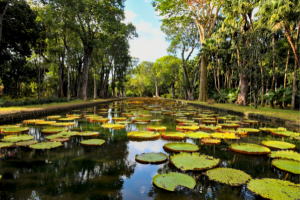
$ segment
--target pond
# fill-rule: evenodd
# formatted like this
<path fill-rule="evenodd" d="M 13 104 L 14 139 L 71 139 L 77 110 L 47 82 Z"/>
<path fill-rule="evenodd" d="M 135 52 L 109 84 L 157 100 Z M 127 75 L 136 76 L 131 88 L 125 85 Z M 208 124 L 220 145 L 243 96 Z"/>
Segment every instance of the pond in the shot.
<path fill-rule="evenodd" d="M 151 125 L 166 126 L 166 132 L 176 132 L 176 115 L 163 115 L 158 111 L 147 110 L 145 106 L 138 104 L 136 109 L 134 104 L 125 101 L 106 104 L 111 107 L 108 112 L 100 114 L 112 122 L 112 117 L 121 117 L 121 114 L 130 108 L 135 116 L 151 114 L 150 119 L 161 119 L 161 122 L 151 122 L 146 125 L 128 124 L 125 129 L 105 129 L 101 127 L 101 123 L 92 123 L 83 117 L 75 120 L 75 125 L 69 128 L 73 131 L 91 131 L 100 133 L 96 138 L 105 140 L 104 145 L 97 147 L 83 147 L 79 142 L 89 138 L 72 137 L 60 147 L 49 150 L 34 150 L 27 148 L 10 148 L 1 150 L 0 171 L 2 178 L 0 182 L 0 199 L 37 199 L 42 200 L 61 199 L 72 200 L 137 199 L 154 199 L 175 200 L 189 199 L 248 200 L 261 198 L 247 189 L 246 185 L 235 187 L 211 181 L 203 172 L 185 172 L 177 170 L 169 161 L 162 164 L 142 164 L 135 161 L 135 156 L 142 153 L 161 152 L 170 156 L 174 154 L 163 148 L 164 144 L 177 141 L 160 140 L 140 141 L 128 140 L 127 132 L 146 130 L 147 126 Z M 276 137 L 261 130 L 258 134 L 250 134 L 237 140 L 222 140 L 221 145 L 202 145 L 200 139 L 187 139 L 183 141 L 195 144 L 200 148 L 199 152 L 220 159 L 220 166 L 242 170 L 254 178 L 265 178 L 284 179 L 287 173 L 272 167 L 269 156 L 250 156 L 230 151 L 229 146 L 234 143 L 250 143 L 259 144 L 265 140 L 275 140 L 282 141 L 282 137 Z M 196 185 L 193 189 L 178 186 L 174 192 L 169 192 L 152 185 L 152 179 L 155 175 L 169 172 L 178 172 L 186 174 L 196 179 Z M 26 125 L 30 128 L 28 134 L 33 136 L 39 142 L 46 140 L 46 136 L 40 132 L 46 126 Z M 273 125 L 261 123 L 257 124 L 243 126 L 252 128 L 267 127 L 274 127 Z M 189 107 L 189 109 L 182 107 L 180 112 L 195 112 L 200 113 L 204 110 Z M 300 180 L 300 175 L 289 175 L 287 180 L 299 184 Z M 285 141 L 296 144 L 296 151 L 299 152 L 299 143 L 285 137 Z M 83 112 L 71 111 L 59 114 L 64 118 L 67 114 Z M 94 111 L 105 108 L 104 104 L 92 108 Z M 132 121 L 136 117 L 127 117 L 127 121 Z M 194 115 L 186 115 L 188 119 L 192 119 Z M 244 120 L 238 116 L 234 120 Z M 142 104 L 154 103 L 151 100 Z M 88 114 L 98 114 L 90 111 Z M 219 113 L 221 117 L 227 114 Z M 47 120 L 47 115 L 42 118 Z"/>

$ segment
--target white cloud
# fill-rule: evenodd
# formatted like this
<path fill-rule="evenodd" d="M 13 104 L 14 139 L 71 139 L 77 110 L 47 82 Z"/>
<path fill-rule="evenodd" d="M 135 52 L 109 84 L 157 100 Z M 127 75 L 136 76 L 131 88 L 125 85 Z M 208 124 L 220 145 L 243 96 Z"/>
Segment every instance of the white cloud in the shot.
<path fill-rule="evenodd" d="M 165 40 L 165 34 L 158 28 L 154 28 L 151 22 L 144 21 L 142 18 L 138 23 L 133 23 L 136 27 L 137 32 L 139 36 L 139 37 L 134 39 L 130 41 L 130 52 L 131 56 L 139 58 L 140 62 L 145 61 L 150 61 L 155 62 L 155 60 L 163 56 L 167 55 L 167 49 L 169 45 Z M 125 10 L 125 15 L 126 19 L 124 20 L 126 23 L 131 22 L 135 19 L 136 22 L 137 13 L 136 15 L 133 11 L 131 11 Z M 147 2 L 147 0 L 144 1 Z"/>

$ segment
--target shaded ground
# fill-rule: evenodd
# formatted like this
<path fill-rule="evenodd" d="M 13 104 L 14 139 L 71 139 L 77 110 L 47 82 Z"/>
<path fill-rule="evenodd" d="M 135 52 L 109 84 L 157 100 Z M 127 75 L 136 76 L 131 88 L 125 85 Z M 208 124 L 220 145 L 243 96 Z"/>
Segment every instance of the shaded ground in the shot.
<path fill-rule="evenodd" d="M 17 107 L 0 107 L 0 116 L 4 115 L 21 113 L 24 112 L 40 110 L 52 108 L 58 108 L 67 107 L 75 105 L 86 104 L 98 102 L 100 103 L 106 101 L 112 100 L 116 100 L 119 98 L 110 98 L 108 99 L 100 99 L 88 101 L 79 100 L 69 101 L 71 102 L 54 103 L 38 105 L 33 105 Z"/>
<path fill-rule="evenodd" d="M 210 105 L 205 102 L 193 101 L 181 100 L 179 100 L 187 103 L 191 103 L 204 105 L 210 107 L 214 107 L 241 112 L 243 112 L 247 117 L 249 113 L 253 113 L 267 116 L 271 117 L 275 117 L 284 119 L 291 120 L 299 122 L 299 126 L 300 124 L 300 110 L 295 110 L 281 109 L 266 107 L 259 107 L 256 109 L 253 107 L 245 106 L 241 106 L 233 104 L 231 104 L 215 103 L 214 105 Z"/>

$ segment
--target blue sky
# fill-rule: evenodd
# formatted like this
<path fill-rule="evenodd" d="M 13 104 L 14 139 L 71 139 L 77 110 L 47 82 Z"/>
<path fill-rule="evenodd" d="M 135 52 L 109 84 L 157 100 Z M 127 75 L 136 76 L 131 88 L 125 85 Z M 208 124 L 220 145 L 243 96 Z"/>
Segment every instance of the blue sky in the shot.
<path fill-rule="evenodd" d="M 136 26 L 139 37 L 135 39 L 130 41 L 130 52 L 131 56 L 139 58 L 141 63 L 141 61 L 150 61 L 155 62 L 155 60 L 163 56 L 167 55 L 167 50 L 168 44 L 165 40 L 165 35 L 160 29 L 161 21 L 160 23 L 160 18 L 153 7 L 152 8 L 151 0 L 127 0 L 125 3 L 125 10 L 126 22 L 132 22 Z"/>

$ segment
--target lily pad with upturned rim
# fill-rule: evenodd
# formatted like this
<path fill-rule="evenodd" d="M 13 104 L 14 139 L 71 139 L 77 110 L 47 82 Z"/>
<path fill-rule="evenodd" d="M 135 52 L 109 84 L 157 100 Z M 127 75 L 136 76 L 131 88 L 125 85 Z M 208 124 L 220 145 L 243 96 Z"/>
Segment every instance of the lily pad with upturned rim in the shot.
<path fill-rule="evenodd" d="M 285 137 L 291 137 L 294 133 L 295 132 L 289 131 L 274 131 L 273 133 L 273 130 L 271 134 L 274 136 Z"/>
<path fill-rule="evenodd" d="M 220 160 L 207 155 L 200 155 L 200 153 L 188 153 L 180 152 L 182 153 L 171 156 L 170 161 L 171 163 L 175 165 L 175 167 L 181 170 L 186 171 L 190 171 L 190 170 L 194 171 L 198 171 L 210 169 L 215 167 L 219 165 L 220 161 Z"/>
<path fill-rule="evenodd" d="M 238 130 L 246 132 L 250 134 L 253 134 L 260 133 L 260 130 L 259 129 L 249 128 L 239 128 Z"/>
<path fill-rule="evenodd" d="M 228 133 L 228 132 L 226 133 L 212 133 L 211 136 L 212 138 L 221 139 L 241 139 L 238 137 L 233 133 Z"/>
<path fill-rule="evenodd" d="M 168 143 L 163 146 L 166 149 L 170 151 L 177 152 L 194 152 L 199 151 L 199 147 L 197 145 L 190 143 L 179 142 L 176 142 L 172 143 Z"/>
<path fill-rule="evenodd" d="M 199 126 L 176 126 L 176 130 L 192 131 L 194 131 L 199 130 Z"/>
<path fill-rule="evenodd" d="M 28 146 L 33 149 L 49 149 L 56 148 L 60 146 L 61 146 L 63 145 L 59 142 L 41 142 L 43 143 L 39 143 Z"/>
<path fill-rule="evenodd" d="M 100 146 L 104 144 L 105 142 L 105 140 L 99 139 L 88 139 L 90 140 L 85 140 L 81 141 L 81 145 L 88 146 Z"/>
<path fill-rule="evenodd" d="M 150 131 L 165 131 L 166 129 L 166 127 L 162 126 L 147 126 L 147 130 Z"/>
<path fill-rule="evenodd" d="M 68 129 L 59 127 L 52 127 L 54 128 L 49 128 L 43 129 L 42 128 L 41 133 L 48 134 L 54 134 L 64 131 L 68 131 Z"/>
<path fill-rule="evenodd" d="M 276 158 L 289 159 L 293 160 L 300 161 L 300 154 L 297 152 L 290 150 L 291 151 L 287 150 L 289 151 L 272 151 L 270 155 L 268 155 L 272 158 Z"/>
<path fill-rule="evenodd" d="M 128 138 L 133 139 L 145 139 L 143 140 L 147 139 L 145 140 L 150 139 L 157 139 L 161 136 L 160 135 L 159 133 L 156 133 L 148 131 L 133 131 L 135 132 L 131 132 L 127 133 Z"/>
<path fill-rule="evenodd" d="M 161 134 L 162 138 L 167 139 L 182 140 L 186 138 L 186 135 L 184 133 L 178 132 L 166 132 L 168 133 L 163 133 Z"/>
<path fill-rule="evenodd" d="M 9 135 L 12 134 L 17 134 L 24 133 L 29 131 L 29 127 L 18 127 L 14 128 L 7 128 L 1 131 L 1 134 Z"/>
<path fill-rule="evenodd" d="M 36 122 L 35 125 L 51 125 L 56 123 L 56 121 L 38 121 L 40 122 Z"/>
<path fill-rule="evenodd" d="M 66 118 L 62 118 L 56 119 L 59 121 L 67 122 L 71 122 L 75 120 L 75 118 L 68 117 Z"/>
<path fill-rule="evenodd" d="M 126 121 L 126 117 L 113 117 L 112 119 L 115 121 Z"/>
<path fill-rule="evenodd" d="M 217 169 L 208 170 L 206 173 L 206 174 L 209 178 L 211 180 L 222 183 L 231 185 L 232 186 L 238 186 L 246 184 L 246 183 L 252 179 L 251 176 L 244 172 L 236 169 L 228 168 L 215 168 Z"/>
<path fill-rule="evenodd" d="M 54 138 L 49 141 L 52 142 L 62 142 L 60 143 L 68 142 L 69 141 L 69 137 L 56 137 L 58 138 Z"/>
<path fill-rule="evenodd" d="M 135 158 L 136 161 L 144 163 L 149 163 L 151 164 L 160 163 L 164 162 L 168 160 L 168 156 L 166 154 L 162 153 L 156 153 L 152 152 L 154 153 L 143 153 L 139 155 L 136 155 Z"/>
<path fill-rule="evenodd" d="M 105 128 L 120 129 L 127 127 L 126 126 L 126 124 L 119 124 L 105 123 L 107 124 L 102 124 L 102 126 L 100 127 Z"/>
<path fill-rule="evenodd" d="M 26 124 L 35 124 L 37 122 L 42 121 L 46 121 L 43 119 L 31 119 L 29 120 L 23 120 L 23 123 Z"/>
<path fill-rule="evenodd" d="M 293 160 L 279 159 L 275 159 L 272 161 L 272 165 L 281 170 L 295 174 L 300 174 L 300 162 L 298 161 Z"/>
<path fill-rule="evenodd" d="M 51 124 L 51 126 L 56 127 L 62 127 L 69 126 L 67 127 L 75 125 L 75 122 L 61 122 L 63 123 L 59 123 Z"/>
<path fill-rule="evenodd" d="M 296 145 L 286 142 L 280 141 L 263 141 L 260 143 L 264 146 L 269 147 L 267 148 L 277 149 L 284 150 L 282 149 L 287 149 L 291 150 L 296 148 Z"/>
<path fill-rule="evenodd" d="M 81 132 L 77 133 L 77 136 L 86 137 L 94 137 L 98 136 L 98 132 L 84 131 L 86 132 Z"/>
<path fill-rule="evenodd" d="M 230 146 L 229 149 L 233 151 L 246 154 L 259 155 L 263 155 L 270 154 L 271 152 L 271 150 L 269 148 L 254 144 L 248 143 L 243 143 L 239 144 L 235 143 Z"/>
<path fill-rule="evenodd" d="M 200 141 L 204 144 L 214 145 L 218 145 L 221 144 L 221 140 L 219 139 L 208 138 L 204 138 Z"/>
<path fill-rule="evenodd" d="M 152 119 L 149 121 L 154 122 L 161 122 L 163 120 L 159 119 Z"/>
<path fill-rule="evenodd" d="M 0 142 L 0 149 L 3 148 L 7 148 L 15 146 L 14 145 L 14 143 L 8 142 Z"/>
<path fill-rule="evenodd" d="M 13 142 L 25 141 L 34 139 L 34 136 L 28 135 L 17 135 L 19 136 L 15 135 L 10 135 L 12 136 L 7 136 L 3 139 L 0 141 L 7 142 L 11 142 L 15 143 Z"/>
<path fill-rule="evenodd" d="M 218 126 L 208 125 L 200 125 L 199 128 L 203 130 L 218 130 L 222 128 L 222 126 L 216 125 Z"/>
<path fill-rule="evenodd" d="M 15 145 L 18 147 L 27 147 L 34 144 L 38 143 L 38 141 L 32 140 L 28 140 L 30 141 L 25 141 L 17 142 Z"/>
<path fill-rule="evenodd" d="M 170 173 L 163 174 L 159 174 L 153 177 L 153 184 L 158 187 L 169 191 L 174 191 L 176 186 L 178 186 L 178 185 L 186 187 L 192 189 L 195 187 L 196 184 L 195 179 L 185 174 L 173 172 Z"/>
<path fill-rule="evenodd" d="M 292 200 L 299 199 L 300 184 L 295 184 L 289 181 L 285 181 L 277 179 L 272 179 L 265 178 L 261 179 L 255 179 L 250 181 L 247 186 L 248 189 L 256 194 L 260 195 L 262 197 L 267 199 L 278 200 Z"/>
<path fill-rule="evenodd" d="M 202 132 L 187 132 L 186 135 L 187 138 L 198 139 L 206 138 L 210 138 L 211 137 L 210 134 Z"/>
<path fill-rule="evenodd" d="M 47 116 L 47 119 L 58 119 L 62 117 L 58 115 L 56 116 Z"/>

